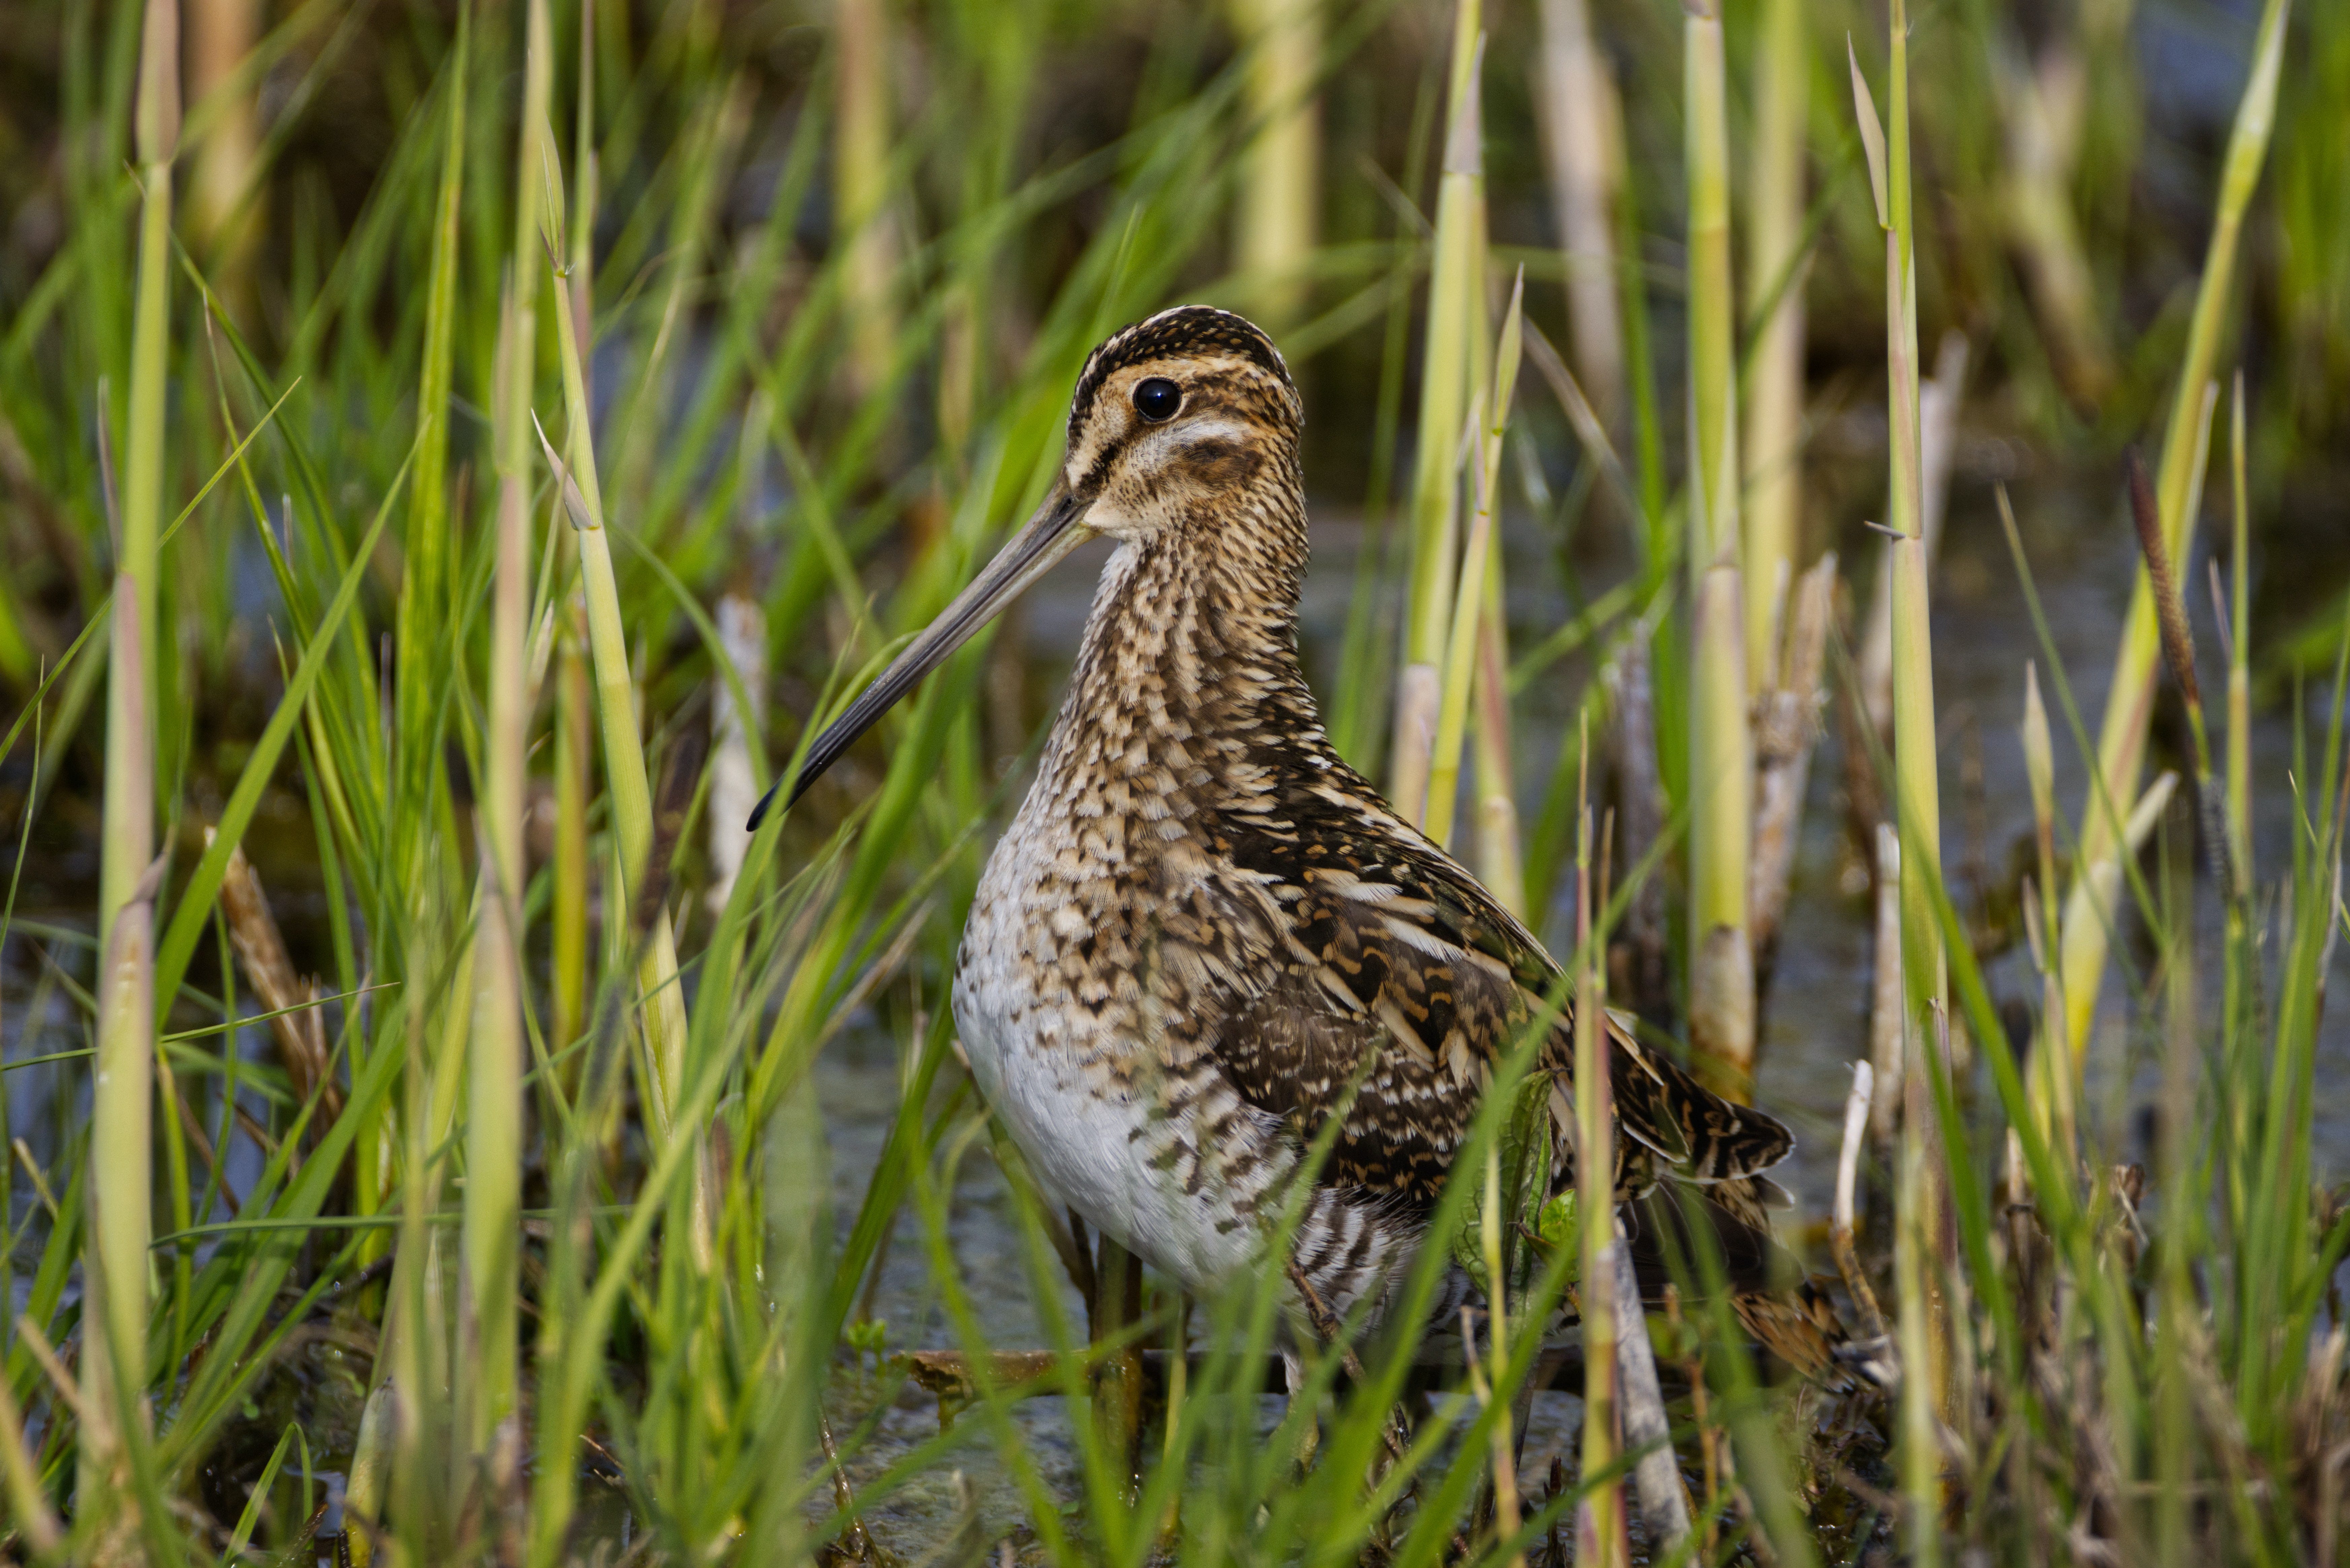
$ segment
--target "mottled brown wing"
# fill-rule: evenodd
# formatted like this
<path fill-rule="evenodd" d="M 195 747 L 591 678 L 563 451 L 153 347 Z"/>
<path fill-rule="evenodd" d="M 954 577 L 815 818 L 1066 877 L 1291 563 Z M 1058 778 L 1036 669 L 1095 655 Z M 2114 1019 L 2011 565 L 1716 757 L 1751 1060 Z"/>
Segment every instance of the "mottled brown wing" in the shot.
<path fill-rule="evenodd" d="M 1220 890 L 1228 921 L 1263 933 L 1252 945 L 1271 960 L 1232 980 L 1209 1033 L 1223 1070 L 1242 1096 L 1310 1134 L 1345 1101 L 1332 1178 L 1425 1204 L 1432 1202 L 1495 1067 L 1561 982 L 1558 966 L 1461 867 L 1394 816 L 1359 778 L 1331 770 L 1254 823 L 1229 825 L 1216 846 L 1232 868 Z M 1620 1127 L 1618 1180 L 1632 1191 L 1645 1190 L 1660 1166 L 1686 1181 L 1734 1181 L 1773 1166 L 1793 1147 L 1787 1130 L 1770 1116 L 1721 1100 L 1674 1064 L 1644 1049 L 1621 1020 L 1610 1018 L 1611 1072 Z M 1543 1065 L 1571 1090 L 1572 1044 L 1563 1018 L 1545 1044 Z"/>
<path fill-rule="evenodd" d="M 1610 1012 L 1607 1029 L 1615 1048 L 1611 1060 L 1611 1084 L 1622 1128 L 1662 1155 L 1684 1179 L 1706 1183 L 1735 1181 L 1760 1175 L 1786 1158 L 1794 1147 L 1792 1133 L 1773 1116 L 1726 1100 L 1703 1085 L 1679 1064 L 1638 1044 L 1630 1017 Z"/>

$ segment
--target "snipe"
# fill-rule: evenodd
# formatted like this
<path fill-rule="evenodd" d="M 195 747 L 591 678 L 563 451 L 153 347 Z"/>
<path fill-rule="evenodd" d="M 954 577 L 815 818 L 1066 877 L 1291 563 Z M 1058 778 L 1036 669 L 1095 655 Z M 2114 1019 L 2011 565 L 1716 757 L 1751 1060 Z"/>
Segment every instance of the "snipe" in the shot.
<path fill-rule="evenodd" d="M 1120 331 L 1094 350 L 1076 385 L 1061 479 L 1022 532 L 812 746 L 793 798 L 912 686 L 1074 546 L 1099 535 L 1118 542 L 1097 590 L 1069 690 L 1026 800 L 989 858 L 964 932 L 951 1002 L 972 1073 L 1050 1196 L 1194 1293 L 1259 1265 L 1289 1177 L 1331 1115 L 1344 1116 L 1287 1259 L 1335 1313 L 1384 1292 L 1411 1259 L 1495 1064 L 1560 976 L 1554 959 L 1461 865 L 1403 820 L 1328 744 L 1296 653 L 1296 620 L 1307 552 L 1297 390 L 1266 335 L 1232 313 L 1187 306 Z M 1799 1364 L 1821 1365 L 1826 1349 L 1799 1298 L 1770 1294 L 1765 1170 L 1793 1147 L 1781 1123 L 1721 1098 L 1612 1025 L 1620 1191 L 1631 1199 L 1667 1182 L 1692 1191 L 1722 1239 L 1747 1320 Z M 1570 1035 L 1562 1024 L 1539 1066 L 1555 1078 L 1553 1182 L 1572 1183 Z"/>

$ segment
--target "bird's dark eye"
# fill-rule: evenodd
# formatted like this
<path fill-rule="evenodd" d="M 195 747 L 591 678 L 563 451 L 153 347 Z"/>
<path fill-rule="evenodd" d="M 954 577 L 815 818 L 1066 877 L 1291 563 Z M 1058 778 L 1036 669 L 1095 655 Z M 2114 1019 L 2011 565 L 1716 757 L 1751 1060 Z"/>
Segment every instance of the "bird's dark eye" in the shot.
<path fill-rule="evenodd" d="M 1133 389 L 1132 401 L 1139 413 L 1152 422 L 1161 422 L 1172 418 L 1182 403 L 1182 390 L 1176 382 L 1165 378 L 1151 378 L 1139 382 Z"/>

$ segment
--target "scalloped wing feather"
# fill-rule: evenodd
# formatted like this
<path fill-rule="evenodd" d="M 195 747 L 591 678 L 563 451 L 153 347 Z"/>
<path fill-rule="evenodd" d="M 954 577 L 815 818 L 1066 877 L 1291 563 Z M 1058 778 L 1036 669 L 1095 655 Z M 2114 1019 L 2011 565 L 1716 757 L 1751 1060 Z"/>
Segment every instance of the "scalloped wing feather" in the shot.
<path fill-rule="evenodd" d="M 1344 1116 L 1327 1179 L 1431 1204 L 1495 1069 L 1562 987 L 1562 969 L 1461 866 L 1388 812 L 1366 783 L 1335 768 L 1253 822 L 1226 817 L 1216 846 L 1232 872 L 1216 876 L 1222 921 L 1259 933 L 1247 944 L 1271 961 L 1234 968 L 1206 1044 L 1243 1097 L 1311 1135 L 1329 1114 Z M 1628 1195 L 1645 1191 L 1661 1176 L 1703 1184 L 1741 1181 L 1784 1159 L 1794 1140 L 1775 1118 L 1716 1096 L 1677 1064 L 1642 1046 L 1622 1014 L 1610 1014 L 1607 1031 L 1618 1127 L 1617 1182 Z M 1572 1037 L 1562 1006 L 1544 1044 L 1541 1064 L 1572 1090 Z M 1558 1170 L 1572 1171 L 1571 1131 L 1562 1125 Z"/>

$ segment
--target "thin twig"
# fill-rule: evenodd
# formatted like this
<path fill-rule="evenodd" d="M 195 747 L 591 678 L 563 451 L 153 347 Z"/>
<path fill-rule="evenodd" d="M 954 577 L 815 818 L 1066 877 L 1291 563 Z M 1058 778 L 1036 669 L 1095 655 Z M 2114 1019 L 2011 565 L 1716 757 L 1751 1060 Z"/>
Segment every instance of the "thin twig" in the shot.
<path fill-rule="evenodd" d="M 1287 1275 L 1299 1291 L 1315 1334 L 1326 1346 L 1338 1350 L 1342 1366 L 1358 1386 L 1369 1386 L 1369 1380 L 1352 1347 L 1340 1342 L 1341 1325 L 1319 1296 L 1294 1258 L 1285 1262 Z M 1391 1414 L 1383 1423 L 1382 1436 L 1392 1458 L 1400 1463 L 1405 1457 L 1402 1444 Z"/>
<path fill-rule="evenodd" d="M 21 1341 L 48 1378 L 57 1397 L 78 1423 L 84 1420 L 84 1408 L 74 1378 L 29 1313 L 19 1314 L 16 1326 Z"/>
<path fill-rule="evenodd" d="M 879 1561 L 873 1543 L 858 1511 L 855 1497 L 825 1414 L 818 1409 L 817 1422 L 820 1443 L 832 1476 L 836 1505 L 847 1522 L 842 1535 L 849 1553 L 858 1563 L 872 1563 Z"/>
<path fill-rule="evenodd" d="M 1862 1137 L 1870 1117 L 1874 1073 L 1868 1061 L 1855 1062 L 1853 1085 L 1847 1099 L 1837 1171 L 1831 1245 L 1840 1272 L 1862 1315 L 1869 1337 L 1881 1342 L 1887 1337 L 1882 1312 L 1855 1250 L 1856 1189 Z"/>

